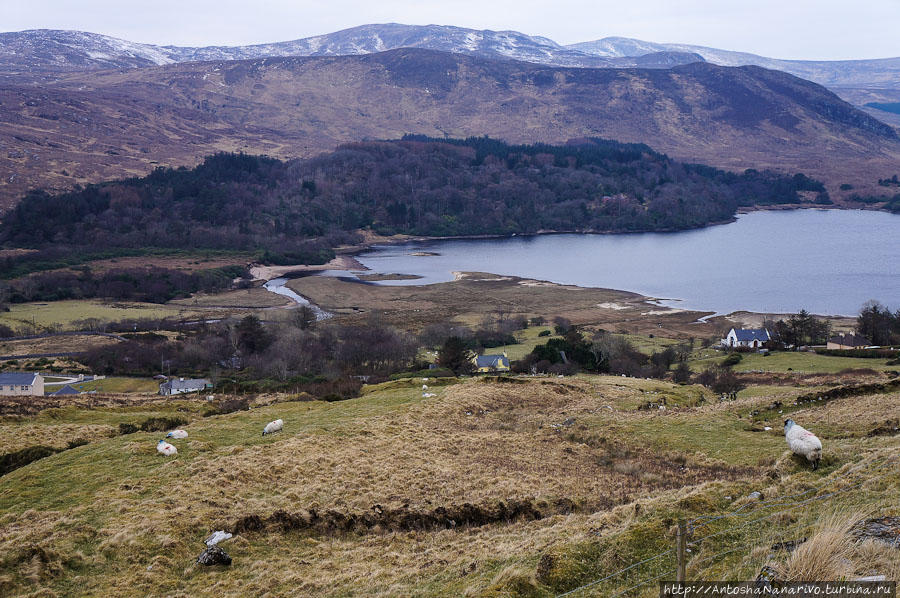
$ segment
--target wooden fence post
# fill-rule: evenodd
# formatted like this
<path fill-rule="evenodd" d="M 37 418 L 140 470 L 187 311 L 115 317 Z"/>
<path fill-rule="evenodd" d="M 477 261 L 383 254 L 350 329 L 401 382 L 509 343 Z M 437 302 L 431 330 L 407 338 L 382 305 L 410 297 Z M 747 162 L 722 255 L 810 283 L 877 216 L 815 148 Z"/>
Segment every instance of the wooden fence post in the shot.
<path fill-rule="evenodd" d="M 684 583 L 686 575 L 686 538 L 687 534 L 686 530 L 685 521 L 679 520 L 676 535 L 676 546 L 677 574 L 676 581 L 679 583 Z"/>

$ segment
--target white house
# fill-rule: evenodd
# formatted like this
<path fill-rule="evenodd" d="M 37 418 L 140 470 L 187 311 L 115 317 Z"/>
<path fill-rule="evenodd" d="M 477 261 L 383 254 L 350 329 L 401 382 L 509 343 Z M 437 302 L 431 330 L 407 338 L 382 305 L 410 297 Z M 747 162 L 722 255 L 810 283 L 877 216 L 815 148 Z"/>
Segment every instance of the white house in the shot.
<path fill-rule="evenodd" d="M 204 379 L 187 379 L 181 378 L 177 380 L 173 380 L 160 384 L 159 391 L 159 395 L 171 395 L 198 392 L 212 387 L 211 381 Z"/>
<path fill-rule="evenodd" d="M 44 396 L 44 380 L 41 374 L 34 373 L 5 372 L 7 373 L 0 373 L 0 396 Z"/>
<path fill-rule="evenodd" d="M 748 348 L 760 348 L 771 339 L 767 329 L 738 329 L 732 328 L 724 340 L 722 338 L 721 345 L 726 347 L 733 348 L 743 347 Z"/>

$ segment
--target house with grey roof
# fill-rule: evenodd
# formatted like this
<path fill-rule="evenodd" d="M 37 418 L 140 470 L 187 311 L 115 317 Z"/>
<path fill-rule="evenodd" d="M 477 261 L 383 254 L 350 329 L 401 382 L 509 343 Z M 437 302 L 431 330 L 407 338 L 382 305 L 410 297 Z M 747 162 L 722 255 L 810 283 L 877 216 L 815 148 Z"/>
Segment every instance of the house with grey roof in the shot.
<path fill-rule="evenodd" d="M 42 375 L 38 373 L 10 372 L 0 373 L 0 396 L 44 396 L 44 379 Z"/>
<path fill-rule="evenodd" d="M 724 340 L 720 341 L 722 345 L 729 348 L 762 348 L 770 339 L 770 335 L 767 329 L 740 329 L 732 328 Z"/>
<path fill-rule="evenodd" d="M 159 394 L 164 396 L 182 394 L 195 392 L 199 392 L 203 390 L 212 388 L 212 383 L 206 379 L 187 379 L 181 378 L 177 380 L 171 380 L 159 385 Z"/>
<path fill-rule="evenodd" d="M 856 349 L 871 346 L 870 340 L 860 335 L 852 334 L 840 334 L 827 339 L 826 349 Z"/>

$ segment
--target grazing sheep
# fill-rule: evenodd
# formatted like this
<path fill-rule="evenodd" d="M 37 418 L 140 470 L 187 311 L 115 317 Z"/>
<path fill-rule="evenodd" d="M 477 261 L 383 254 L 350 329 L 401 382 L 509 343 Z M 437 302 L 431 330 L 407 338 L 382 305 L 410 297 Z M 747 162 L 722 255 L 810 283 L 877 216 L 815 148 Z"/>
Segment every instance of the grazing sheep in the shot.
<path fill-rule="evenodd" d="M 265 435 L 280 431 L 283 429 L 283 419 L 278 419 L 268 423 L 263 430 L 262 435 Z"/>
<path fill-rule="evenodd" d="M 821 459 L 822 445 L 821 441 L 811 432 L 796 424 L 792 419 L 785 420 L 785 438 L 791 450 L 794 454 L 806 457 L 812 464 L 812 469 L 816 470 Z"/>
<path fill-rule="evenodd" d="M 176 455 L 177 453 L 177 448 L 164 440 L 160 440 L 157 446 L 157 451 L 162 454 L 167 456 Z"/>
<path fill-rule="evenodd" d="M 166 438 L 181 439 L 188 437 L 188 433 L 186 431 L 178 429 L 180 430 L 174 430 L 169 432 L 166 436 Z"/>

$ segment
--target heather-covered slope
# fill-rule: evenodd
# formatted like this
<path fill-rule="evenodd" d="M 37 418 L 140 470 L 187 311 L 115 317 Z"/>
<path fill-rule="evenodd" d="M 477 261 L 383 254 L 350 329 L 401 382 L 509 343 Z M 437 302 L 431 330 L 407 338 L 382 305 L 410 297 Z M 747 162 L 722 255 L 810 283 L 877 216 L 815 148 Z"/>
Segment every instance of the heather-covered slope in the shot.
<path fill-rule="evenodd" d="M 676 157 L 734 169 L 774 167 L 786 171 L 803 171 L 832 185 L 847 182 L 865 184 L 895 173 L 900 146 L 895 130 L 847 104 L 822 87 L 785 74 L 756 67 L 727 68 L 700 63 L 666 69 L 572 69 L 484 59 L 427 50 L 406 49 L 362 56 L 264 59 L 247 61 L 196 63 L 71 75 L 53 84 L 0 87 L 0 172 L 0 199 L 7 208 L 29 187 L 67 188 L 75 184 L 147 173 L 157 165 L 191 165 L 217 150 L 264 153 L 278 157 L 309 156 L 352 140 L 397 138 L 407 133 L 457 137 L 488 135 L 511 142 L 564 142 L 573 138 L 598 137 L 644 143 Z"/>

